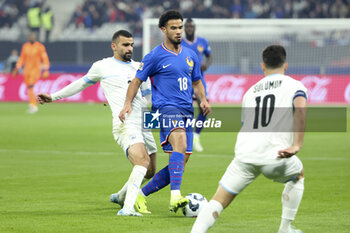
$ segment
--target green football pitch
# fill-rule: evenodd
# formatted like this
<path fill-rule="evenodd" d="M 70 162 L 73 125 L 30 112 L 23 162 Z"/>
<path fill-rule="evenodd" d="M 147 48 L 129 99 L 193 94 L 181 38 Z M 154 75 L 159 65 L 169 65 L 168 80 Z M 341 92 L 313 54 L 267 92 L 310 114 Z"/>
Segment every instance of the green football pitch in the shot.
<path fill-rule="evenodd" d="M 23 103 L 0 103 L 0 232 L 117 232 L 189 232 L 195 219 L 184 217 L 180 211 L 176 214 L 169 213 L 168 208 L 170 193 L 169 186 L 148 197 L 148 206 L 152 214 L 140 218 L 115 216 L 120 207 L 109 202 L 109 195 L 117 191 L 126 181 L 132 168 L 122 151 L 113 140 L 111 111 L 101 104 L 63 104 L 59 103 L 41 106 L 38 114 L 30 115 L 25 113 L 27 105 Z M 304 147 L 298 155 L 303 162 L 305 170 L 305 190 L 303 199 L 294 225 L 307 233 L 340 233 L 349 232 L 350 226 L 350 111 L 348 107 L 347 132 L 339 133 L 306 133 Z M 223 212 L 213 228 L 208 232 L 267 233 L 277 232 L 280 221 L 282 184 L 272 182 L 264 177 L 260 177 L 240 194 L 232 204 Z M 202 142 L 206 152 L 193 154 L 186 168 L 181 189 L 183 194 L 194 192 L 201 193 L 209 200 L 216 190 L 219 180 L 233 157 L 236 133 L 202 133 Z M 157 170 L 162 169 L 167 164 L 168 158 L 159 148 Z M 154 135 L 159 146 L 158 135 Z"/>

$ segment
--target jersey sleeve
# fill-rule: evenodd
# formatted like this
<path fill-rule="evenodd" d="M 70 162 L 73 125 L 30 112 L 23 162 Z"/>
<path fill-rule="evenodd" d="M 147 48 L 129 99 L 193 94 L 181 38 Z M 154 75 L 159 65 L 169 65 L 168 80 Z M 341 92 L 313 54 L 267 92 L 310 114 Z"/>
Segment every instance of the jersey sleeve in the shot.
<path fill-rule="evenodd" d="M 151 87 L 151 83 L 149 78 L 144 82 L 142 83 L 140 87 L 142 96 L 146 99 L 147 103 L 151 104 L 152 102 Z"/>
<path fill-rule="evenodd" d="M 143 98 L 144 97 L 151 94 L 151 84 L 150 79 L 147 79 L 146 81 L 142 83 L 140 87 Z"/>
<path fill-rule="evenodd" d="M 205 39 L 204 38 L 205 46 L 204 51 L 203 52 L 206 57 L 208 57 L 211 53 L 211 48 L 209 42 Z"/>
<path fill-rule="evenodd" d="M 300 96 L 306 98 L 304 99 L 308 99 L 308 96 L 307 89 L 301 82 L 298 82 L 297 86 L 296 84 L 296 91 L 294 93 L 293 98 L 293 102 L 295 98 L 300 97 Z"/>
<path fill-rule="evenodd" d="M 86 88 L 94 84 L 90 83 L 87 83 L 84 79 L 84 77 L 73 82 L 62 89 L 52 94 L 51 95 L 52 101 L 55 101 L 64 98 L 72 96 L 82 91 Z"/>
<path fill-rule="evenodd" d="M 136 73 L 136 77 L 141 80 L 144 81 L 146 81 L 148 77 L 153 76 L 156 62 L 154 62 L 153 54 L 154 53 L 150 52 L 144 58 L 140 64 L 140 65 Z"/>
<path fill-rule="evenodd" d="M 88 72 L 83 78 L 83 79 L 86 83 L 90 83 L 95 84 L 100 81 L 102 77 L 101 70 L 99 63 L 100 62 L 95 62 L 91 67 Z"/>
<path fill-rule="evenodd" d="M 24 65 L 24 61 L 26 57 L 24 56 L 26 56 L 25 53 L 25 43 L 22 47 L 21 51 L 20 56 L 16 64 L 16 68 L 19 69 Z"/>
<path fill-rule="evenodd" d="M 200 63 L 197 55 L 193 52 L 193 56 L 192 56 L 194 61 L 194 65 L 192 73 L 192 82 L 194 82 L 200 79 L 201 79 L 202 75 L 200 68 Z"/>
<path fill-rule="evenodd" d="M 44 45 L 41 45 L 41 59 L 43 64 L 43 68 L 48 70 L 50 66 L 49 58 L 47 54 L 46 49 Z"/>

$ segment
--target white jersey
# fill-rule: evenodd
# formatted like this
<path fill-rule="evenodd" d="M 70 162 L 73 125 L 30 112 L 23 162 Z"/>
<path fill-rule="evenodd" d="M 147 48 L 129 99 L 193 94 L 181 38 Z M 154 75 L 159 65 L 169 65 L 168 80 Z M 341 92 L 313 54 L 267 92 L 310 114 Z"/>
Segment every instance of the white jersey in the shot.
<path fill-rule="evenodd" d="M 295 97 L 302 96 L 307 97 L 307 90 L 301 82 L 293 79 L 291 77 L 280 74 L 274 74 L 265 77 L 250 88 L 244 95 L 242 105 L 242 127 L 238 135 L 235 150 L 235 158 L 240 161 L 248 163 L 262 164 L 277 159 L 277 151 L 292 146 L 294 133 L 293 128 L 293 102 Z"/>
<path fill-rule="evenodd" d="M 126 95 L 129 84 L 135 76 L 140 63 L 135 61 L 127 62 L 123 62 L 118 60 L 113 57 L 109 57 L 98 61 L 94 63 L 88 72 L 84 77 L 93 82 L 99 82 L 102 88 L 106 98 L 111 108 L 114 121 L 115 124 L 120 124 L 121 122 L 118 116 L 124 105 Z M 146 108 L 147 106 L 145 101 L 142 97 L 141 90 L 139 90 L 136 95 L 132 103 L 132 111 L 129 116 L 127 116 L 125 124 L 129 121 L 133 121 L 131 123 L 142 124 L 141 120 L 142 108 Z"/>
<path fill-rule="evenodd" d="M 51 95 L 53 100 L 53 101 L 70 96 L 79 92 L 86 88 L 86 87 L 100 82 L 103 91 L 112 111 L 113 119 L 114 131 L 118 126 L 122 124 L 119 118 L 119 114 L 124 105 L 126 95 L 129 84 L 135 76 L 140 63 L 135 61 L 127 62 L 123 62 L 118 60 L 113 57 L 105 58 L 94 63 L 86 75 L 81 79 L 71 84 L 59 91 Z M 141 88 L 145 95 L 150 94 L 150 83 L 149 81 L 142 84 L 132 103 L 132 111 L 129 116 L 126 116 L 125 125 L 133 124 L 141 128 L 142 122 L 142 109 L 147 107 L 146 100 L 142 97 Z"/>

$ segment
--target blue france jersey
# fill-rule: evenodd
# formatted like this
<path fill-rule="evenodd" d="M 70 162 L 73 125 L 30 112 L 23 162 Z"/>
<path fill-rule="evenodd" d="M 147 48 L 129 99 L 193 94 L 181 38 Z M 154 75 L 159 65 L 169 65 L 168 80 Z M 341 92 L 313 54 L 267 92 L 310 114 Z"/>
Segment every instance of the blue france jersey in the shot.
<path fill-rule="evenodd" d="M 196 37 L 193 42 L 189 41 L 185 38 L 184 37 L 181 44 L 186 47 L 190 48 L 194 51 L 195 51 L 198 57 L 200 63 L 201 62 L 203 61 L 204 55 L 208 57 L 211 53 L 211 49 L 209 43 L 205 38 L 201 37 Z"/>
<path fill-rule="evenodd" d="M 149 76 L 152 84 L 152 102 L 153 108 L 178 107 L 189 109 L 193 109 L 192 102 L 192 82 L 201 79 L 200 64 L 197 55 L 191 49 L 181 46 L 179 53 L 177 54 L 165 47 L 163 42 L 162 43 L 145 56 L 140 65 L 140 67 L 136 74 L 136 77 L 145 82 Z"/>

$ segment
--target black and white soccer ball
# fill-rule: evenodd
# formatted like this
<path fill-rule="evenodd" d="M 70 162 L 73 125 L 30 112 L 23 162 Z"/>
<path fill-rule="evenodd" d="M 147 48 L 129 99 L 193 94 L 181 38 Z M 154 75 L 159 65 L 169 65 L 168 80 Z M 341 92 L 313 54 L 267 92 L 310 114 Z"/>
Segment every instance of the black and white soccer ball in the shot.
<path fill-rule="evenodd" d="M 198 193 L 191 193 L 185 196 L 189 199 L 189 204 L 184 207 L 183 208 L 183 214 L 187 217 L 197 217 L 200 211 L 203 207 L 205 205 L 208 203 L 207 199 L 202 195 Z"/>

